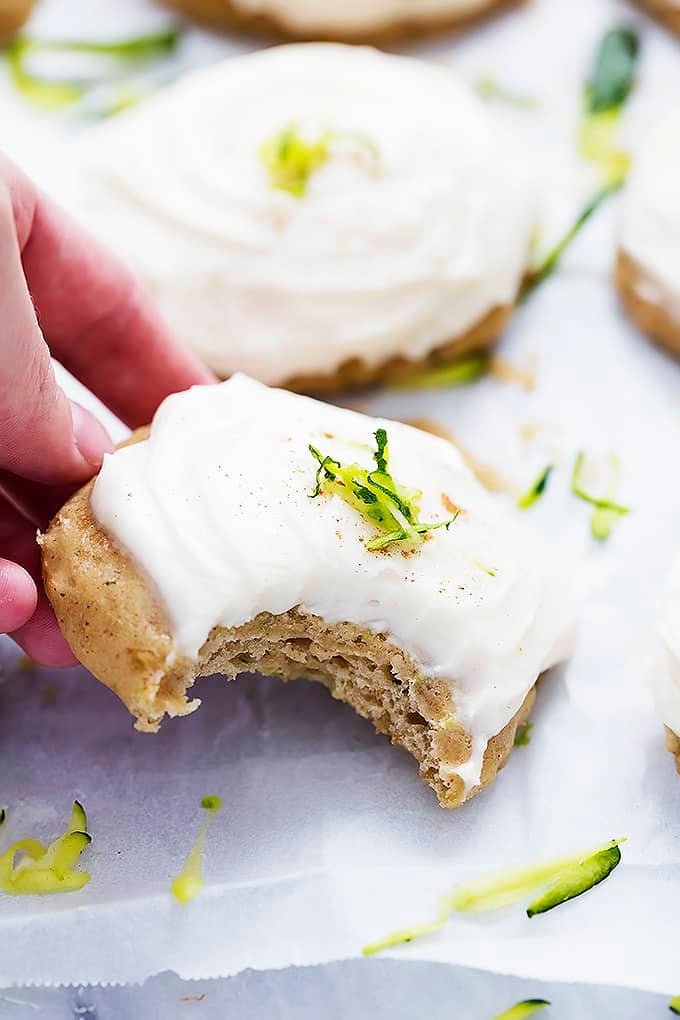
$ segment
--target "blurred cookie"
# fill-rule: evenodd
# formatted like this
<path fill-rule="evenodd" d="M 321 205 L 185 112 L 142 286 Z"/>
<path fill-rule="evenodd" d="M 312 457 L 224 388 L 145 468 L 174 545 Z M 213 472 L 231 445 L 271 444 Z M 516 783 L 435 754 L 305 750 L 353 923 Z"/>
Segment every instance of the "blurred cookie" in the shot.
<path fill-rule="evenodd" d="M 677 183 L 680 178 L 680 115 L 674 113 L 662 121 L 644 142 L 635 161 L 623 196 L 616 283 L 624 305 L 639 327 L 653 339 L 680 356 L 680 190 Z"/>
<path fill-rule="evenodd" d="M 494 344 L 511 313 L 528 260 L 537 211 L 537 184 L 530 158 L 466 84 L 442 66 L 361 47 L 311 43 L 272 48 L 205 68 L 90 133 L 84 154 L 84 185 L 77 194 L 79 215 L 137 271 L 178 336 L 224 378 L 241 370 L 267 383 L 308 391 L 321 391 L 402 378 L 421 366 L 440 364 Z"/>
<path fill-rule="evenodd" d="M 253 32 L 280 39 L 371 43 L 377 45 L 438 30 L 461 28 L 482 17 L 500 9 L 518 5 L 526 0 L 417 0 L 417 5 L 411 0 L 160 0 L 164 5 L 203 24 L 223 29 Z"/>

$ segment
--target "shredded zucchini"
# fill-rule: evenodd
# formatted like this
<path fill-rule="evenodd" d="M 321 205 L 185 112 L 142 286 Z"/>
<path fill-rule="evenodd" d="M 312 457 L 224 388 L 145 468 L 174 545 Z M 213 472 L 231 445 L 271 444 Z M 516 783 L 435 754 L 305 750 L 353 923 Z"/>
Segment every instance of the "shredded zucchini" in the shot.
<path fill-rule="evenodd" d="M 201 826 L 197 838 L 186 859 L 180 874 L 173 879 L 171 885 L 171 891 L 176 900 L 182 904 L 186 904 L 197 896 L 204 889 L 203 870 L 203 857 L 207 833 L 212 816 L 221 809 L 221 798 L 217 795 L 207 795 L 201 799 L 201 808 L 206 811 L 208 816 Z"/>
<path fill-rule="evenodd" d="M 595 508 L 591 520 L 591 532 L 594 538 L 600 541 L 606 540 L 609 536 L 613 525 L 617 519 L 629 513 L 631 509 L 613 501 L 613 496 L 618 483 L 619 471 L 618 458 L 612 453 L 609 458 L 611 471 L 610 479 L 606 497 L 596 497 L 586 491 L 583 486 L 582 475 L 587 466 L 585 453 L 581 450 L 577 455 L 572 471 L 571 488 L 572 493 Z"/>
<path fill-rule="evenodd" d="M 374 943 L 368 944 L 362 948 L 362 955 L 371 956 L 386 949 L 403 944 L 407 944 L 415 939 L 434 933 L 444 927 L 449 917 L 448 909 L 439 918 L 432 922 L 397 931 Z"/>
<path fill-rule="evenodd" d="M 622 186 L 622 180 L 608 183 L 597 192 L 588 202 L 566 233 L 539 263 L 528 274 L 522 286 L 519 298 L 520 302 L 526 300 L 535 289 L 555 272 L 565 252 L 598 208 Z"/>
<path fill-rule="evenodd" d="M 366 549 L 370 551 L 381 550 L 394 543 L 406 542 L 417 545 L 423 542 L 425 533 L 444 527 L 448 528 L 459 516 L 459 509 L 450 519 L 426 524 L 418 521 L 420 491 L 403 487 L 395 482 L 388 470 L 388 442 L 386 430 L 380 427 L 375 433 L 376 447 L 374 454 L 376 468 L 370 471 L 355 463 L 344 465 L 328 455 L 324 456 L 315 446 L 309 445 L 310 452 L 319 465 L 316 474 L 316 485 L 309 498 L 317 498 L 322 492 L 337 495 L 369 522 L 378 527 L 383 534 L 367 542 Z"/>
<path fill-rule="evenodd" d="M 562 898 L 552 902 L 550 907 L 543 906 L 543 896 L 531 903 L 527 913 L 530 917 L 582 893 L 599 883 L 606 875 L 595 877 L 602 862 L 601 854 L 608 854 L 607 865 L 611 864 L 607 874 L 620 862 L 619 844 L 625 841 L 620 839 L 580 855 L 555 859 L 535 866 L 507 870 L 497 875 L 459 887 L 452 895 L 451 902 L 456 910 L 464 912 L 478 912 L 495 910 L 527 898 L 534 892 L 548 887 L 546 895 L 554 898 L 553 891 L 559 888 Z M 593 871 L 589 870 L 593 862 Z"/>
<path fill-rule="evenodd" d="M 546 891 L 528 906 L 527 913 L 529 918 L 548 911 L 561 904 L 577 897 L 588 891 L 601 882 L 617 867 L 621 859 L 621 852 L 617 842 L 586 858 L 581 859 L 564 869 Z"/>
<path fill-rule="evenodd" d="M 538 107 L 538 102 L 532 97 L 520 94 L 503 86 L 491 75 L 483 75 L 475 82 L 475 90 L 480 97 L 486 100 L 494 100 L 523 109 L 534 109 Z"/>
<path fill-rule="evenodd" d="M 579 145 L 580 154 L 586 160 L 594 163 L 599 167 L 603 183 L 612 185 L 621 184 L 625 179 L 630 168 L 631 160 L 629 155 L 618 147 L 617 136 L 621 110 L 616 109 L 595 113 L 585 113 L 581 126 Z"/>
<path fill-rule="evenodd" d="M 549 1001 L 541 999 L 530 999 L 519 1002 L 505 1011 L 497 1015 L 493 1020 L 522 1020 L 537 1011 L 545 1007 L 551 1005 Z"/>
<path fill-rule="evenodd" d="M 543 889 L 545 893 L 529 905 L 526 915 L 530 918 L 582 894 L 601 882 L 615 869 L 621 858 L 619 847 L 625 840 L 619 839 L 581 855 L 554 859 L 545 863 L 523 868 L 510 869 L 496 875 L 454 889 L 453 893 L 440 898 L 438 916 L 432 922 L 402 929 L 364 947 L 362 951 L 364 955 L 372 955 L 385 949 L 410 942 L 417 938 L 433 933 L 444 927 L 453 911 L 472 913 L 495 910 L 528 898 L 531 894 Z"/>
<path fill-rule="evenodd" d="M 637 34 L 629 27 L 618 27 L 607 32 L 603 38 L 597 51 L 593 75 L 588 89 L 589 97 L 589 112 L 598 113 L 618 108 L 625 102 L 633 85 L 640 45 Z"/>
<path fill-rule="evenodd" d="M 172 28 L 159 32 L 134 38 L 110 42 L 101 42 L 81 40 L 47 40 L 24 36 L 15 37 L 6 48 L 10 77 L 15 87 L 28 102 L 44 110 L 54 110 L 73 104 L 82 98 L 87 90 L 87 85 L 77 80 L 66 81 L 46 78 L 31 71 L 29 67 L 30 59 L 42 53 L 67 52 L 94 55 L 112 59 L 120 64 L 137 63 L 172 52 L 177 46 L 181 34 L 179 28 Z"/>
<path fill-rule="evenodd" d="M 531 731 L 533 727 L 533 722 L 528 722 L 518 727 L 514 740 L 514 747 L 529 746 L 531 739 Z"/>
<path fill-rule="evenodd" d="M 671 999 L 669 1004 L 669 1008 L 674 1014 L 680 1015 L 680 996 L 676 996 Z"/>
<path fill-rule="evenodd" d="M 526 509 L 534 505 L 541 497 L 546 490 L 549 479 L 554 467 L 553 465 L 548 465 L 543 469 L 529 489 L 517 499 L 517 506 L 521 509 Z"/>
<path fill-rule="evenodd" d="M 82 852 L 91 842 L 91 837 L 87 832 L 87 818 L 82 806 L 77 800 L 73 806 L 67 830 L 47 847 L 32 838 L 20 840 L 11 845 L 0 857 L 0 889 L 10 895 L 45 894 L 73 891 L 83 888 L 91 879 L 88 872 L 74 870 Z"/>
<path fill-rule="evenodd" d="M 325 132 L 314 141 L 305 140 L 295 125 L 291 124 L 263 143 L 260 149 L 260 157 L 268 173 L 271 187 L 286 191 L 297 198 L 303 197 L 306 193 L 310 175 L 327 162 L 330 153 L 331 133 Z"/>
<path fill-rule="evenodd" d="M 465 385 L 476 381 L 488 373 L 491 362 L 489 354 L 477 354 L 450 364 L 424 370 L 393 385 L 394 389 L 433 389 Z"/>
<path fill-rule="evenodd" d="M 605 184 L 622 183 L 628 173 L 630 162 L 629 155 L 619 149 L 617 141 L 618 126 L 623 106 L 632 88 L 639 50 L 638 36 L 630 28 L 616 28 L 606 33 L 598 49 L 592 78 L 586 90 L 586 101 L 580 139 L 580 151 L 584 158 L 598 165 Z"/>

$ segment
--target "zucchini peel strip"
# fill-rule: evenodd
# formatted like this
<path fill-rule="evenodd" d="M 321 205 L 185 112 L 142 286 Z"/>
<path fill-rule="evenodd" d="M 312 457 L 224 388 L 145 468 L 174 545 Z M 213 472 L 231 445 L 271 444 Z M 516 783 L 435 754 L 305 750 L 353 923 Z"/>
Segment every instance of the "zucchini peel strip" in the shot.
<path fill-rule="evenodd" d="M 553 859 L 537 865 L 511 869 L 456 888 L 452 893 L 440 899 L 438 916 L 431 922 L 396 931 L 362 948 L 363 955 L 370 956 L 389 948 L 411 942 L 415 939 L 435 932 L 443 928 L 453 912 L 474 913 L 496 910 L 526 899 L 536 892 L 541 894 L 529 904 L 526 912 L 530 919 L 586 892 L 604 880 L 618 865 L 621 859 L 620 844 L 626 841 L 622 837 L 582 854 Z"/>
<path fill-rule="evenodd" d="M 81 804 L 77 800 L 73 806 L 67 830 L 47 847 L 35 839 L 29 838 L 14 842 L 0 857 L 0 889 L 11 895 L 24 895 L 49 894 L 76 891 L 84 887 L 91 880 L 88 872 L 74 870 L 82 852 L 91 843 L 92 838 L 87 831 L 87 817 Z"/>

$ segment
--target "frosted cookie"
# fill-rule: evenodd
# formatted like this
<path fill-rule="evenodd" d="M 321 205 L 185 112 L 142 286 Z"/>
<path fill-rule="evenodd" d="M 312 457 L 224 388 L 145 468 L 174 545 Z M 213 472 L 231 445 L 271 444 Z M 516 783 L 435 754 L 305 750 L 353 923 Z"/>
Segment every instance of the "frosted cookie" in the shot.
<path fill-rule="evenodd" d="M 652 678 L 655 696 L 663 720 L 666 725 L 666 743 L 669 750 L 674 754 L 678 771 L 680 774 L 680 556 L 676 556 L 669 574 L 659 608 L 657 626 L 661 644 Z"/>
<path fill-rule="evenodd" d="M 402 377 L 423 364 L 436 364 L 492 345 L 511 312 L 525 268 L 536 213 L 536 191 L 524 157 L 478 98 L 447 68 L 366 48 L 311 44 L 269 49 L 205 68 L 91 133 L 86 152 L 87 196 L 79 206 L 88 223 L 136 269 L 178 336 L 224 378 L 239 370 L 267 383 L 307 391 L 320 391 Z"/>
<path fill-rule="evenodd" d="M 645 141 L 634 164 L 624 196 L 616 277 L 616 283 L 625 307 L 643 331 L 676 354 L 680 354 L 680 194 L 677 183 L 680 172 L 680 115 L 674 113 L 660 124 Z"/>
<path fill-rule="evenodd" d="M 316 40 L 325 39 L 344 42 L 385 43 L 437 30 L 460 28 L 486 15 L 504 8 L 518 5 L 525 0 L 415 0 L 326 0 L 160 0 L 164 5 L 204 24 L 224 29 L 239 29 L 261 33 L 275 37 L 302 40 Z"/>
<path fill-rule="evenodd" d="M 239 374 L 226 383 L 173 395 L 160 406 L 148 435 L 106 457 L 98 478 L 64 505 L 42 541 L 45 585 L 63 632 L 84 664 L 125 702 L 142 730 L 156 730 L 165 715 L 186 715 L 199 705 L 188 693 L 197 675 L 259 672 L 287 680 L 301 675 L 320 682 L 418 759 L 421 774 L 445 806 L 455 807 L 490 783 L 509 756 L 516 731 L 531 711 L 537 677 L 568 654 L 575 616 L 569 580 L 546 553 L 493 502 L 450 443 L 400 423 L 382 421 L 258 383 Z"/>
<path fill-rule="evenodd" d="M 35 0 L 0 0 L 0 44 L 5 42 L 21 28 L 27 20 L 31 13 L 35 4 Z"/>
<path fill-rule="evenodd" d="M 635 0 L 636 4 L 647 11 L 674 33 L 680 35 L 680 0 Z"/>

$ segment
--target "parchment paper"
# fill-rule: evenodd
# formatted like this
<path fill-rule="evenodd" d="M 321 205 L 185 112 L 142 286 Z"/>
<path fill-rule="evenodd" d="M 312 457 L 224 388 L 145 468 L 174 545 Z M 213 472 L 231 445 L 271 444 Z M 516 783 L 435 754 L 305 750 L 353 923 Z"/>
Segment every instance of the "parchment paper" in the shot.
<path fill-rule="evenodd" d="M 677 920 L 680 903 L 680 788 L 646 684 L 654 647 L 654 607 L 670 557 L 680 540 L 677 453 L 680 436 L 680 367 L 646 341 L 619 314 L 610 280 L 616 207 L 612 202 L 573 248 L 560 274 L 520 309 L 501 347 L 504 358 L 535 373 L 533 391 L 491 377 L 463 390 L 363 395 L 354 402 L 367 411 L 407 419 L 428 417 L 448 426 L 463 444 L 522 490 L 549 460 L 559 465 L 545 497 L 526 517 L 536 530 L 569 552 L 582 583 L 585 606 L 580 642 L 570 664 L 546 677 L 539 691 L 530 746 L 518 749 L 492 788 L 456 813 L 443 811 L 418 777 L 415 763 L 318 686 L 248 677 L 228 686 L 218 679 L 200 681 L 203 708 L 189 718 L 167 722 L 158 737 L 136 734 L 122 705 L 83 671 L 21 670 L 9 640 L 0 645 L 0 800 L 11 808 L 1 844 L 29 834 L 48 839 L 59 833 L 76 794 L 87 807 L 94 842 L 84 858 L 93 880 L 82 892 L 58 898 L 0 898 L 0 983 L 130 982 L 167 970 L 195 979 L 355 957 L 365 942 L 434 914 L 437 895 L 473 875 L 626 836 L 621 867 L 598 890 L 530 922 L 519 907 L 483 917 L 454 917 L 442 933 L 394 952 L 394 956 L 467 965 L 529 977 L 627 986 L 668 994 L 679 992 Z M 458 63 L 471 78 L 491 71 L 500 83 L 535 96 L 542 104 L 536 112 L 499 109 L 530 148 L 545 188 L 550 190 L 543 244 L 572 219 L 593 180 L 573 155 L 580 87 L 601 31 L 625 13 L 644 27 L 645 59 L 624 129 L 634 149 L 649 118 L 678 96 L 680 49 L 623 5 L 593 0 L 537 0 L 532 10 L 505 18 L 462 43 L 441 42 L 428 53 Z M 597 457 L 615 450 L 622 464 L 620 499 L 635 508 L 601 548 L 590 539 L 588 508 L 569 495 L 569 470 L 580 448 Z M 208 833 L 205 893 L 185 908 L 171 900 L 168 887 L 194 840 L 200 820 L 199 800 L 206 793 L 220 793 L 224 805 Z M 14 147 L 47 178 L 50 172 L 17 132 Z M 74 124 L 64 121 L 64 147 L 51 158 L 56 181 L 58 159 L 66 162 Z M 519 432 L 529 422 L 540 426 L 532 440 Z M 513 495 L 498 494 L 514 514 Z"/>

